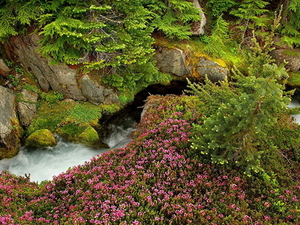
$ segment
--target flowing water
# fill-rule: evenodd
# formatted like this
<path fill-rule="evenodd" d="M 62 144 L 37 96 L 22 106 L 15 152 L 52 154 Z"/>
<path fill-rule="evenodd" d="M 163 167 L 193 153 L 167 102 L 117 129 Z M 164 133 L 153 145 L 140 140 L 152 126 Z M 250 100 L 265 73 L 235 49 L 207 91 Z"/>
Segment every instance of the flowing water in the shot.
<path fill-rule="evenodd" d="M 294 100 L 287 106 L 290 108 L 300 107 L 300 102 L 298 101 Z M 300 114 L 295 114 L 297 115 L 292 115 L 294 118 L 296 123 L 300 124 Z"/>
<path fill-rule="evenodd" d="M 22 176 L 30 174 L 30 181 L 40 182 L 44 180 L 51 180 L 54 175 L 57 175 L 67 170 L 68 168 L 82 164 L 86 161 L 88 161 L 93 157 L 111 149 L 122 147 L 126 145 L 130 141 L 129 136 L 134 129 L 134 121 L 129 119 L 122 125 L 110 124 L 108 128 L 111 132 L 104 141 L 110 148 L 95 149 L 85 146 L 85 145 L 67 142 L 61 139 L 58 141 L 58 145 L 54 147 L 34 150 L 22 147 L 18 155 L 10 159 L 4 159 L 0 161 L 0 171 L 6 170 L 13 174 Z"/>

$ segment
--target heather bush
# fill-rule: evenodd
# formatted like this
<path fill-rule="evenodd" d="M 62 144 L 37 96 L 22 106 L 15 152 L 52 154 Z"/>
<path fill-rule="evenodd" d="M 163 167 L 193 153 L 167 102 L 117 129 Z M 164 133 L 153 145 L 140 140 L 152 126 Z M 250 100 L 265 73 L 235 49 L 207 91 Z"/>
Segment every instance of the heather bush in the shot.
<path fill-rule="evenodd" d="M 202 163 L 187 156 L 190 147 L 191 125 L 201 120 L 202 115 L 195 110 L 197 105 L 202 105 L 197 98 L 185 96 L 177 97 L 170 96 L 162 98 L 153 96 L 149 101 L 150 105 L 143 119 L 134 135 L 134 141 L 130 143 L 124 148 L 112 150 L 94 158 L 82 165 L 76 166 L 57 176 L 51 181 L 39 185 L 31 182 L 26 178 L 19 177 L 2 172 L 0 176 L 1 181 L 0 192 L 1 202 L 0 221 L 4 224 L 299 224 L 299 182 L 280 183 L 275 174 L 271 176 L 266 175 L 264 179 L 269 180 L 268 185 L 259 177 L 248 177 L 235 170 L 227 171 L 220 167 Z"/>

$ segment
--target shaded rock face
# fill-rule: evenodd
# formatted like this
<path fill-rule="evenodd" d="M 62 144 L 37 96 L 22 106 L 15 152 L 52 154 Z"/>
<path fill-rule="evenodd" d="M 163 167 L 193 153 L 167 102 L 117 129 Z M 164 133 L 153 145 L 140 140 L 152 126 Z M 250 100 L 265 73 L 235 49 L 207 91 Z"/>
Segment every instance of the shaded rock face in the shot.
<path fill-rule="evenodd" d="M 0 159 L 8 157 L 13 157 L 11 156 L 16 155 L 19 149 L 19 142 L 20 144 L 19 138 L 15 131 L 16 131 L 16 127 L 14 127 L 18 125 L 13 123 L 17 123 L 17 118 L 15 108 L 15 101 L 16 97 L 11 90 L 8 89 L 1 86 L 0 87 L 0 110 L 1 114 L 0 119 Z"/>
<path fill-rule="evenodd" d="M 176 49 L 164 48 L 164 47 L 157 50 L 155 56 L 154 56 L 157 62 L 157 66 L 161 72 L 173 74 L 177 76 L 183 76 L 189 74 L 191 70 L 190 69 L 186 64 L 186 56 L 182 50 L 180 49 Z"/>
<path fill-rule="evenodd" d="M 38 97 L 38 93 L 28 91 L 24 89 L 20 92 L 21 96 L 19 101 L 17 104 L 17 109 L 20 121 L 22 125 L 26 127 L 29 126 L 35 114 L 37 109 L 36 104 Z"/>
<path fill-rule="evenodd" d="M 228 72 L 226 68 L 222 67 L 217 63 L 213 61 L 207 59 L 203 57 L 202 56 L 199 60 L 197 67 L 197 70 L 200 75 L 204 78 L 206 75 L 210 81 L 215 82 L 222 81 L 226 79 Z"/>
<path fill-rule="evenodd" d="M 299 71 L 300 71 L 300 49 L 278 49 L 271 52 L 272 57 L 275 59 L 278 64 L 284 63 L 285 62 L 287 63 L 285 67 L 290 70 L 290 71 L 295 73 Z"/>
<path fill-rule="evenodd" d="M 76 71 L 69 68 L 68 66 L 60 64 L 58 65 L 50 65 L 49 60 L 40 55 L 37 51 L 39 38 L 37 34 L 33 34 L 25 36 L 18 36 L 11 38 L 10 42 L 4 46 L 7 54 L 13 61 L 18 61 L 30 72 L 36 77 L 42 90 L 47 92 L 50 88 L 53 90 L 58 92 L 62 94 L 67 98 L 71 98 L 77 100 L 85 100 L 84 96 L 82 95 L 81 91 L 78 87 L 76 80 Z"/>
<path fill-rule="evenodd" d="M 0 74 L 5 75 L 10 71 L 10 70 L 6 64 L 3 59 L 0 58 Z"/>

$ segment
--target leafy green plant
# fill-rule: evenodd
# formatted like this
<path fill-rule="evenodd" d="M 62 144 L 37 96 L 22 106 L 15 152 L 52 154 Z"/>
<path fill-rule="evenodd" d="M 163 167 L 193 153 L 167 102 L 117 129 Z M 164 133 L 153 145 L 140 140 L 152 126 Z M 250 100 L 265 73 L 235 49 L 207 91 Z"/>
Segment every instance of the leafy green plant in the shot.
<path fill-rule="evenodd" d="M 206 9 L 207 7 L 208 14 L 211 18 L 212 19 L 218 18 L 220 16 L 224 13 L 228 12 L 233 6 L 237 4 L 238 3 L 234 0 L 208 0 L 206 4 Z"/>
<path fill-rule="evenodd" d="M 251 31 L 258 29 L 256 28 L 265 27 L 267 23 L 268 25 L 269 19 L 267 15 L 268 11 L 265 7 L 269 4 L 267 1 L 261 0 L 244 0 L 246 1 L 242 1 L 242 3 L 238 4 L 236 9 L 234 9 L 229 13 L 238 18 L 237 24 L 239 24 L 239 28 L 243 33 L 241 38 L 242 42 L 243 42 L 246 35 L 246 32 L 250 30 Z"/>
<path fill-rule="evenodd" d="M 300 25 L 300 2 L 296 0 L 290 0 L 285 6 L 283 10 L 283 20 L 281 32 L 283 35 L 283 41 L 290 46 L 299 47 L 300 45 L 300 31 L 299 33 Z"/>
<path fill-rule="evenodd" d="M 222 14 L 221 16 L 219 16 L 215 22 L 215 25 L 211 35 L 208 38 L 207 44 L 204 49 L 206 53 L 213 55 L 214 57 L 218 57 L 222 56 L 226 54 L 225 52 L 229 43 L 228 28 L 228 23 L 222 18 Z"/>
<path fill-rule="evenodd" d="M 48 103 L 53 104 L 64 99 L 63 95 L 61 93 L 57 92 L 53 91 L 55 92 L 47 92 L 49 93 L 42 92 L 40 95 L 42 99 Z"/>

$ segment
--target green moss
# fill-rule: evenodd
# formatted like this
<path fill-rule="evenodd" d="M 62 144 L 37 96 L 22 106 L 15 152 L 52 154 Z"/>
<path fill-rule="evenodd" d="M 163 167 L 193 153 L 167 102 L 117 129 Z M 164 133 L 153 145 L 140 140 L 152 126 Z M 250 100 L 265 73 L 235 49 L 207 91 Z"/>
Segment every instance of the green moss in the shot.
<path fill-rule="evenodd" d="M 44 147 L 55 146 L 57 143 L 55 138 L 53 134 L 50 130 L 46 129 L 42 129 L 34 132 L 26 139 L 26 146 L 40 148 L 40 147 Z"/>
<path fill-rule="evenodd" d="M 300 72 L 296 72 L 298 73 L 289 73 L 289 76 L 287 84 L 293 87 L 295 87 L 300 86 Z"/>
<path fill-rule="evenodd" d="M 102 106 L 97 106 L 87 102 L 63 101 L 44 101 L 46 100 L 40 102 L 40 106 L 38 110 L 37 114 L 28 128 L 27 133 L 30 134 L 38 130 L 47 129 L 54 133 L 55 132 L 69 141 L 79 142 L 88 144 L 89 139 L 92 143 L 96 139 L 98 140 L 99 138 L 95 138 L 95 135 L 91 135 L 91 138 L 84 137 L 80 138 L 79 137 L 86 129 L 90 127 L 90 128 L 99 126 L 98 121 L 101 118 L 103 109 L 102 110 Z"/>
<path fill-rule="evenodd" d="M 98 134 L 96 130 L 90 126 L 86 128 L 78 137 L 80 141 L 80 142 L 88 144 L 90 143 L 92 144 L 94 143 L 95 145 L 98 141 L 99 143 L 99 138 Z"/>
<path fill-rule="evenodd" d="M 60 136 L 70 141 L 76 141 L 78 135 L 79 135 L 87 128 L 84 126 L 80 125 L 76 123 L 67 123 L 67 124 L 62 126 L 57 129 L 56 128 L 56 133 Z"/>
<path fill-rule="evenodd" d="M 102 110 L 101 107 L 92 104 L 87 102 L 64 101 L 60 101 L 53 103 L 49 103 L 45 101 L 42 101 L 38 110 L 38 112 L 28 129 L 29 134 L 36 130 L 43 129 L 48 129 L 53 132 L 55 132 L 57 128 L 69 123 L 74 123 L 79 124 L 86 123 L 95 125 L 97 120 L 101 118 L 102 114 L 101 115 Z"/>

